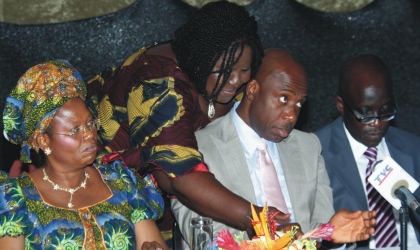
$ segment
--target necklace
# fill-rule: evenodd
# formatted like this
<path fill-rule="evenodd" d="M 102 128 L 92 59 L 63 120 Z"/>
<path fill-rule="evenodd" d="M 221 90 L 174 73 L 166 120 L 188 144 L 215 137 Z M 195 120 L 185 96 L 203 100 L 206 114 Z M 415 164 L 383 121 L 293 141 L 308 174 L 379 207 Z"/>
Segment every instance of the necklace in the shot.
<path fill-rule="evenodd" d="M 59 190 L 64 191 L 70 193 L 70 199 L 68 204 L 68 208 L 72 208 L 74 205 L 72 204 L 73 194 L 81 188 L 86 188 L 86 184 L 87 180 L 90 176 L 89 175 L 85 169 L 85 178 L 83 182 L 77 187 L 73 189 L 71 188 L 63 188 L 49 179 L 48 175 L 47 175 L 44 167 L 43 170 L 44 175 L 43 180 L 45 180 L 49 182 L 53 185 L 53 189 L 55 190 Z"/>

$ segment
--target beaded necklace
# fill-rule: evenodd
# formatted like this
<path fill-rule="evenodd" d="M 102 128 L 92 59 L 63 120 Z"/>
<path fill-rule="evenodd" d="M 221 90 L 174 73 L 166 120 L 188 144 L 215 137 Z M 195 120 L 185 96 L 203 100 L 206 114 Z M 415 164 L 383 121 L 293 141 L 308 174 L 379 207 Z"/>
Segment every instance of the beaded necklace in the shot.
<path fill-rule="evenodd" d="M 64 191 L 70 193 L 70 199 L 68 204 L 68 208 L 72 208 L 74 205 L 72 204 L 73 194 L 81 188 L 86 188 L 86 184 L 87 180 L 90 176 L 89 175 L 85 169 L 85 178 L 83 182 L 77 187 L 73 189 L 71 188 L 63 188 L 49 179 L 48 175 L 47 175 L 44 167 L 43 170 L 44 175 L 43 180 L 45 180 L 49 182 L 53 185 L 53 189 L 55 190 L 59 190 Z"/>

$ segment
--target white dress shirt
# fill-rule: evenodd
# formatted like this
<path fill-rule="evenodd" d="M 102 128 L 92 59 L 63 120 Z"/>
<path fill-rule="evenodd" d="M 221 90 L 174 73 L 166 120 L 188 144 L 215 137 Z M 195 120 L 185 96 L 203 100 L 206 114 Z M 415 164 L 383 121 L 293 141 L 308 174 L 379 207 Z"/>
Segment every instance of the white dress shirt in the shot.
<path fill-rule="evenodd" d="M 257 151 L 257 146 L 260 140 L 265 140 L 267 144 L 267 150 L 275 167 L 281 190 L 283 194 L 288 211 L 291 215 L 290 219 L 291 223 L 295 223 L 297 219 L 295 219 L 291 202 L 281 162 L 280 157 L 276 143 L 263 139 L 250 127 L 240 118 L 236 111 L 236 109 L 240 102 L 234 103 L 233 112 L 231 112 L 233 121 L 242 145 L 249 172 L 252 182 L 257 202 L 256 206 L 265 206 L 266 200 L 262 187 L 260 170 L 258 166 Z M 335 249 L 342 250 L 346 248 L 346 243 L 344 245 Z"/>
<path fill-rule="evenodd" d="M 366 170 L 369 160 L 364 156 L 364 152 L 369 148 L 357 141 L 353 138 L 343 123 L 344 129 L 352 150 L 354 158 L 356 162 L 361 180 L 364 186 L 366 187 Z M 410 221 L 407 225 L 407 246 L 420 246 L 417 241 L 417 238 L 413 226 Z M 382 138 L 381 142 L 375 147 L 378 149 L 377 156 L 377 161 L 382 160 L 390 155 L 386 142 L 385 138 Z M 393 208 L 394 215 L 398 234 L 400 237 L 400 230 L 399 213 L 397 209 Z M 375 244 L 375 239 L 371 236 L 369 244 L 369 248 L 376 249 Z M 367 198 L 366 189 L 364 188 L 366 199 L 367 203 Z"/>
<path fill-rule="evenodd" d="M 239 104 L 239 102 L 233 106 L 234 112 L 231 112 L 233 121 L 239 136 L 246 160 L 249 172 L 255 192 L 257 202 L 256 206 L 264 206 L 266 202 L 265 194 L 264 194 L 261 181 L 261 173 L 258 166 L 257 155 L 258 155 L 257 146 L 260 140 L 264 140 L 250 127 L 240 118 L 236 112 L 236 109 Z M 275 167 L 280 186 L 286 203 L 287 208 L 291 216 L 291 223 L 296 222 L 294 217 L 293 210 L 283 170 L 281 164 L 280 158 L 276 143 L 265 140 L 267 144 L 267 150 Z"/>

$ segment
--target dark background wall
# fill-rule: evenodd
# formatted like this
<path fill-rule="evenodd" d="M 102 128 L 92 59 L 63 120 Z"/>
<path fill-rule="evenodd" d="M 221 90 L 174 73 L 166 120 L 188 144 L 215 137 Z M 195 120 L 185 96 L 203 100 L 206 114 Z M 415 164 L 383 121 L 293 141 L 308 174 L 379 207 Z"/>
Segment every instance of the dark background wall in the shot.
<path fill-rule="evenodd" d="M 394 91 L 398 108 L 398 114 L 393 125 L 420 136 L 420 113 L 419 109 L 420 83 L 420 31 L 420 0 L 377 0 L 360 10 L 348 13 L 329 13 L 317 11 L 302 5 L 292 0 L 256 0 L 245 8 L 258 19 L 259 31 L 264 48 L 279 47 L 287 49 L 302 63 L 307 72 L 309 83 L 309 98 L 303 109 L 297 127 L 302 130 L 311 132 L 329 123 L 338 115 L 332 99 L 336 89 L 339 64 L 350 56 L 363 53 L 371 53 L 380 56 L 387 64 L 391 70 L 394 82 Z M 170 40 L 173 31 L 185 22 L 196 9 L 178 0 L 138 0 L 132 5 L 113 14 L 85 20 L 55 24 L 24 26 L 0 23 L 0 110 L 3 110 L 5 98 L 22 74 L 32 66 L 50 59 L 60 58 L 69 60 L 80 72 L 86 81 L 108 66 L 116 66 L 143 45 L 156 41 Z M 19 148 L 9 143 L 2 137 L 0 145 L 0 168 L 7 169 L 18 154 Z"/>

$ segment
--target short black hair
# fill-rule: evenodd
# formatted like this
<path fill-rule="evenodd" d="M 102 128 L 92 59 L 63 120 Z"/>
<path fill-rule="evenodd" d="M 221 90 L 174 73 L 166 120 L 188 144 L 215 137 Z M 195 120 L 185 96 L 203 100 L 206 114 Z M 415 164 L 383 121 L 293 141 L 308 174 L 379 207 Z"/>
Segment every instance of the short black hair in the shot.
<path fill-rule="evenodd" d="M 244 45 L 248 45 L 252 50 L 251 79 L 255 76 L 258 68 L 261 64 L 264 53 L 259 36 L 257 32 L 257 21 L 244 7 L 227 1 L 209 2 L 197 12 L 183 25 L 174 32 L 174 38 L 171 42 L 171 46 L 181 70 L 185 73 L 196 87 L 197 91 L 207 99 L 215 99 L 228 80 L 232 67 L 237 61 L 234 56 L 239 47 L 243 53 Z M 224 67 L 220 72 L 225 73 L 221 84 L 216 84 L 215 88 L 209 97 L 205 91 L 207 79 L 211 73 L 217 61 L 224 54 Z"/>

